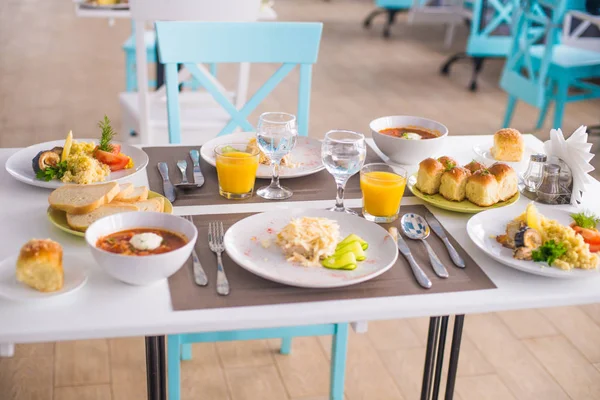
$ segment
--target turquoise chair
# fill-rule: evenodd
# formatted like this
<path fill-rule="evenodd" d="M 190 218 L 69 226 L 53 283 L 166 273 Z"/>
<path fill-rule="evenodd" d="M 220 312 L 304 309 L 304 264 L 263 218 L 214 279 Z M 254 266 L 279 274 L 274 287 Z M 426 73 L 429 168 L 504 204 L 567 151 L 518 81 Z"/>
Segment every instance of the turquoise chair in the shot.
<path fill-rule="evenodd" d="M 564 108 L 567 103 L 600 97 L 600 85 L 585 81 L 587 79 L 600 77 L 600 53 L 567 46 L 559 43 L 563 19 L 569 7 L 580 9 L 584 7 L 584 3 L 565 0 L 530 0 L 518 10 L 517 22 L 513 35 L 512 48 L 500 80 L 500 85 L 509 95 L 503 126 L 509 127 L 517 100 L 521 100 L 540 109 L 540 113 L 536 126 L 537 130 L 542 127 L 550 104 L 555 101 L 553 128 L 561 128 L 563 118 Z M 570 89 L 577 89 L 578 93 L 570 93 Z"/>
<path fill-rule="evenodd" d="M 375 4 L 378 8 L 376 9 L 367 16 L 363 22 L 363 26 L 368 29 L 371 25 L 374 18 L 381 14 L 387 14 L 387 18 L 382 33 L 384 38 L 389 38 L 391 26 L 394 24 L 396 15 L 402 12 L 406 12 L 413 7 L 414 0 L 376 0 Z M 421 0 L 418 2 L 422 5 L 424 4 L 429 0 Z"/>
<path fill-rule="evenodd" d="M 299 64 L 300 75 L 298 97 L 297 117 L 299 134 L 306 136 L 308 132 L 308 123 L 312 66 L 317 59 L 323 24 L 317 23 L 223 23 L 200 22 L 156 22 L 156 28 L 160 60 L 165 66 L 169 135 L 170 143 L 181 143 L 179 95 L 177 80 L 177 65 L 183 63 L 186 68 L 231 116 L 231 120 L 218 135 L 231 134 L 238 126 L 245 130 L 255 130 L 247 118 L 266 96 Z M 186 360 L 191 358 L 191 343 L 274 338 L 283 338 L 280 353 L 286 354 L 290 353 L 292 336 L 305 336 L 333 335 L 331 366 L 330 399 L 342 400 L 343 396 L 348 323 L 332 323 L 319 325 L 173 335 L 168 336 L 168 364 L 169 400 L 179 400 L 180 382 L 180 359 Z M 196 63 L 282 63 L 280 67 L 240 110 L 236 109 L 209 76 L 196 67 Z"/>

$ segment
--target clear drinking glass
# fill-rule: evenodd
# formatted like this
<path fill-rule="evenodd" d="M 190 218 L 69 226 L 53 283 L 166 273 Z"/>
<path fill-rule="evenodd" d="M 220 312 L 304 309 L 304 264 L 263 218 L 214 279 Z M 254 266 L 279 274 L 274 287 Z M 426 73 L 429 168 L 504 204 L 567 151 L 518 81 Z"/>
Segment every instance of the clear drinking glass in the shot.
<path fill-rule="evenodd" d="M 343 202 L 345 185 L 350 177 L 359 172 L 365 161 L 366 153 L 366 144 L 364 135 L 356 132 L 344 130 L 334 130 L 327 132 L 323 141 L 321 154 L 323 163 L 328 172 L 333 175 L 337 186 L 336 205 L 329 210 L 358 215 L 353 211 L 345 208 Z"/>
<path fill-rule="evenodd" d="M 266 199 L 281 200 L 291 197 L 293 193 L 290 189 L 280 186 L 279 181 L 279 168 L 282 158 L 289 153 L 295 146 L 298 135 L 295 116 L 291 114 L 280 112 L 268 112 L 262 114 L 259 118 L 257 129 L 257 143 L 262 152 L 270 159 L 273 171 L 273 175 L 270 185 L 258 189 L 256 193 L 261 197 Z"/>

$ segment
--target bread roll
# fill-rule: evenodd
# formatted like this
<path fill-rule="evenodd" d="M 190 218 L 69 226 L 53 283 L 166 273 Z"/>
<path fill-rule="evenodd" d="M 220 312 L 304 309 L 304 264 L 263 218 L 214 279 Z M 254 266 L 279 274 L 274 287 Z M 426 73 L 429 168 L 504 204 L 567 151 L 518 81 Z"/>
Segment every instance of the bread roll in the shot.
<path fill-rule="evenodd" d="M 494 145 L 491 149 L 491 153 L 493 158 L 499 161 L 519 162 L 522 159 L 524 151 L 524 141 L 521 134 L 518 130 L 510 128 L 506 128 L 498 131 L 494 134 Z"/>
<path fill-rule="evenodd" d="M 63 252 L 62 248 L 60 244 L 49 239 L 32 239 L 21 248 L 16 267 L 16 276 L 17 280 L 41 292 L 51 292 L 60 290 L 63 286 L 64 280 L 64 275 L 62 262 Z"/>
<path fill-rule="evenodd" d="M 490 173 L 486 170 L 482 170 L 475 173 L 468 178 L 466 186 L 466 196 L 468 200 L 477 205 L 484 207 L 493 205 L 499 201 L 499 186 L 495 176 Z"/>
<path fill-rule="evenodd" d="M 422 193 L 429 194 L 434 194 L 438 193 L 441 181 L 441 177 L 445 169 L 442 163 L 432 158 L 427 158 L 420 163 L 417 178 L 416 186 Z"/>
<path fill-rule="evenodd" d="M 439 190 L 440 195 L 441 195 L 448 200 L 455 201 L 463 201 L 466 196 L 466 186 L 468 178 L 471 176 L 471 172 L 467 169 L 459 166 L 443 173 L 441 179 L 441 184 Z"/>
<path fill-rule="evenodd" d="M 485 170 L 486 168 L 487 167 L 483 164 L 475 160 L 473 160 L 468 164 L 463 167 L 467 169 L 472 173 L 474 173 L 480 170 Z"/>
<path fill-rule="evenodd" d="M 459 165 L 457 161 L 454 159 L 450 157 L 446 156 L 443 156 L 438 158 L 438 161 L 441 162 L 445 169 L 445 170 L 449 170 Z"/>
<path fill-rule="evenodd" d="M 499 186 L 498 190 L 499 194 L 499 201 L 504 201 L 509 199 L 517 193 L 518 189 L 518 177 L 515 171 L 509 166 L 505 164 L 501 163 L 494 163 L 488 170 L 491 174 L 495 176 Z"/>

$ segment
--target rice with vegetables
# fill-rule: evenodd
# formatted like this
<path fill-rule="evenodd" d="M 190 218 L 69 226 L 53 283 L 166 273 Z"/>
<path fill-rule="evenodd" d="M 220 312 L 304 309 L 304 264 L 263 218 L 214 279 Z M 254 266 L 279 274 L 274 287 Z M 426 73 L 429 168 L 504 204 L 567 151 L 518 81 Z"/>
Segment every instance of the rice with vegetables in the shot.
<path fill-rule="evenodd" d="M 71 149 L 67 158 L 67 170 L 61 180 L 66 183 L 87 184 L 104 181 L 110 173 L 110 168 L 93 157 L 93 152 L 97 145 L 92 142 L 73 142 Z"/>
<path fill-rule="evenodd" d="M 572 228 L 565 226 L 554 220 L 544 218 L 541 222 L 542 228 L 542 237 L 544 242 L 553 240 L 557 243 L 561 243 L 566 247 L 567 251 L 552 263 L 552 266 L 565 270 L 570 270 L 574 268 L 587 269 L 596 269 L 598 262 L 598 256 L 589 251 L 589 245 L 585 243 L 583 237 L 575 232 Z"/>

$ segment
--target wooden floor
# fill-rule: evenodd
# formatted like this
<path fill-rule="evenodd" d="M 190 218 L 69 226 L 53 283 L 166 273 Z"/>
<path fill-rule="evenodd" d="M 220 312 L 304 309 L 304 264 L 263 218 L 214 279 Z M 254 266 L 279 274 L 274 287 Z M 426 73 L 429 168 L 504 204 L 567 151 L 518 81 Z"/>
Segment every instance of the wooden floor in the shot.
<path fill-rule="evenodd" d="M 507 97 L 497 86 L 503 61 L 491 61 L 485 66 L 477 94 L 466 90 L 471 70 L 467 64 L 455 66 L 450 77 L 440 77 L 438 67 L 449 54 L 463 49 L 467 32 L 461 27 L 452 50 L 442 49 L 443 29 L 438 27 L 409 27 L 402 17 L 388 41 L 381 40 L 379 20 L 370 32 L 361 29 L 362 18 L 373 9 L 371 0 L 276 0 L 276 8 L 282 20 L 321 20 L 325 25 L 319 61 L 314 71 L 310 134 L 318 137 L 331 128 L 346 128 L 367 132 L 369 121 L 381 115 L 408 114 L 429 117 L 444 122 L 453 134 L 490 134 L 500 127 Z M 131 30 L 128 21 L 120 21 L 111 29 L 104 20 L 76 19 L 70 1 L 6 0 L 0 2 L 0 147 L 22 146 L 63 137 L 70 128 L 80 137 L 96 136 L 95 124 L 106 112 L 119 127 L 118 92 L 124 88 L 124 59 L 120 46 Z M 600 305 L 467 316 L 455 399 L 465 400 L 525 400 L 600 399 Z M 143 338 L 131 338 L 25 345 L 17 346 L 15 358 L 0 360 L 0 400 L 137 400 L 145 397 L 145 371 Z M 291 356 L 278 355 L 278 341 L 261 341 L 194 345 L 194 360 L 183 364 L 183 399 L 279 400 L 286 399 L 318 400 L 327 399 L 330 338 L 295 339 Z M 418 400 L 428 319 L 371 322 L 368 334 L 350 336 L 346 394 L 347 400 Z M 600 101 L 567 105 L 564 128 L 568 133 L 581 124 L 592 125 L 600 123 Z M 295 76 L 281 85 L 253 115 L 265 110 L 295 110 Z M 513 126 L 525 132 L 531 131 L 538 114 L 534 108 L 519 104 Z M 274 68 L 270 67 L 253 67 L 251 88 L 257 88 Z M 537 135 L 547 139 L 549 123 Z"/>

